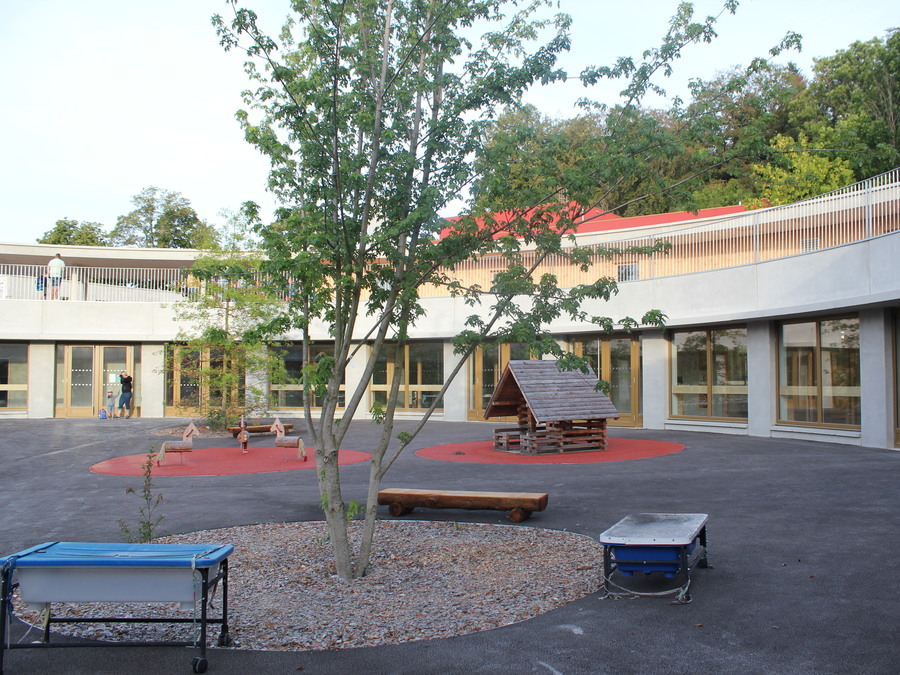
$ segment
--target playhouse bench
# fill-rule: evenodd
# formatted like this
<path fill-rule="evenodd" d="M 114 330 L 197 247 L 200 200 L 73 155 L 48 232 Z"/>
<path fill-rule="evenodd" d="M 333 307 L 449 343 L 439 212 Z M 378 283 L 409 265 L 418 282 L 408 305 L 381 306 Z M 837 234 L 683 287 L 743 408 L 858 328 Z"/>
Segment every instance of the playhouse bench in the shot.
<path fill-rule="evenodd" d="M 249 433 L 262 433 L 271 432 L 271 425 L 249 425 L 243 428 Z M 227 427 L 227 429 L 236 439 L 241 430 L 241 427 L 237 426 L 232 427 Z M 286 433 L 293 430 L 293 424 L 283 424 Z"/>
<path fill-rule="evenodd" d="M 395 488 L 378 491 L 378 505 L 388 505 L 390 515 L 397 517 L 412 512 L 415 507 L 438 508 L 487 509 L 508 511 L 509 518 L 514 522 L 521 522 L 528 518 L 533 511 L 542 511 L 547 507 L 548 493 L 459 491 Z"/>

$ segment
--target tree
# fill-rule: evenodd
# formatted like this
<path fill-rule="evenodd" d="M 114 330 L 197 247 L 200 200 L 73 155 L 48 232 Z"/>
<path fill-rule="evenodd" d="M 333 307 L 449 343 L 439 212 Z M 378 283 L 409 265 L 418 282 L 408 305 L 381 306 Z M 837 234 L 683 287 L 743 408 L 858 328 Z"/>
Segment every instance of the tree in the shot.
<path fill-rule="evenodd" d="M 278 353 L 256 327 L 269 323 L 283 312 L 284 301 L 258 282 L 261 254 L 241 248 L 251 227 L 257 219 L 257 205 L 247 202 L 238 213 L 229 214 L 224 242 L 209 249 L 197 258 L 183 281 L 184 300 L 176 305 L 175 314 L 182 328 L 175 343 L 168 345 L 168 370 L 172 373 L 176 360 L 182 380 L 190 382 L 198 388 L 198 393 L 187 405 L 205 418 L 210 428 L 221 429 L 236 422 L 243 415 L 254 416 L 263 414 L 268 409 L 267 393 L 262 382 L 281 376 L 283 365 Z"/>
<path fill-rule="evenodd" d="M 162 190 L 156 187 L 149 187 L 133 197 L 132 201 L 136 208 L 126 215 L 120 216 L 109 238 L 111 244 L 121 246 L 134 246 L 154 248 L 208 248 L 215 240 L 215 230 L 199 218 L 188 200 L 179 193 Z"/>
<path fill-rule="evenodd" d="M 797 132 L 796 122 L 791 114 L 793 104 L 806 88 L 807 82 L 793 63 L 786 66 L 768 65 L 750 71 L 734 68 L 719 74 L 709 81 L 694 81 L 691 85 L 691 99 L 686 111 L 697 119 L 701 130 L 694 143 L 700 152 L 714 158 L 730 158 L 704 177 L 703 185 L 693 191 L 694 204 L 700 208 L 730 205 L 752 201 L 757 195 L 757 187 L 751 165 L 764 156 L 768 156 L 772 139 L 779 134 L 795 136 Z"/>
<path fill-rule="evenodd" d="M 480 153 L 488 127 L 503 107 L 517 104 L 526 87 L 565 76 L 555 66 L 557 54 L 568 47 L 568 16 L 536 17 L 546 3 L 535 2 L 505 18 L 503 0 L 362 0 L 354 3 L 302 0 L 293 3 L 294 14 L 277 43 L 258 28 L 256 13 L 235 6 L 233 18 L 213 17 L 223 47 L 246 49 L 248 71 L 258 82 L 244 97 L 251 109 L 238 112 L 247 139 L 271 159 L 270 187 L 286 205 L 275 224 L 258 228 L 267 259 L 260 266 L 276 289 L 287 297 L 287 310 L 265 329 L 273 335 L 298 328 L 308 355 L 316 321 L 327 326 L 333 341 L 329 355 L 304 367 L 304 400 L 308 434 L 315 446 L 319 485 L 339 577 L 350 579 L 364 574 L 369 564 L 380 480 L 440 402 L 439 396 L 412 432 L 392 435 L 403 366 L 395 367 L 386 404 L 370 410 L 383 429 L 373 445 L 365 517 L 358 554 L 352 556 L 337 453 L 383 350 L 401 353 L 409 341 L 409 327 L 426 311 L 418 295 L 424 285 L 438 283 L 477 308 L 455 340 L 459 362 L 445 377 L 444 391 L 476 347 L 494 340 L 523 343 L 534 353 L 559 356 L 567 368 L 584 364 L 562 350 L 547 328 L 560 315 L 611 330 L 618 322 L 594 312 L 616 291 L 615 281 L 606 277 L 586 286 L 560 290 L 554 276 L 538 272 L 541 262 L 552 253 L 584 268 L 617 251 L 564 246 L 578 216 L 591 204 L 579 202 L 588 190 L 562 185 L 502 212 L 474 209 L 448 227 L 435 214 L 477 178 L 472 158 Z M 607 76 L 626 78 L 625 99 L 606 128 L 615 135 L 630 124 L 635 106 L 686 44 L 712 39 L 714 19 L 693 22 L 690 5 L 681 5 L 659 49 L 647 51 L 643 62 L 621 61 L 612 68 L 587 68 L 582 78 L 587 85 Z M 497 253 L 505 262 L 486 289 L 455 276 L 460 263 L 485 253 Z M 642 154 L 627 155 L 631 137 L 617 146 L 620 177 L 627 178 L 646 157 L 657 158 L 667 150 L 645 139 Z M 342 373 L 352 357 L 361 371 L 360 382 L 339 407 Z M 640 322 L 661 326 L 662 313 L 650 310 Z M 319 417 L 313 418 L 310 401 L 313 393 L 320 395 Z M 493 28 L 477 42 L 472 35 L 475 26 Z M 640 323 L 625 316 L 617 324 L 628 329 Z M 662 244 L 642 252 L 653 255 L 666 247 Z M 539 36 L 547 36 L 543 45 L 531 47 Z M 572 204 L 558 198 L 564 189 Z"/>
<path fill-rule="evenodd" d="M 43 236 L 37 240 L 37 243 L 46 244 L 88 246 L 106 246 L 106 236 L 102 224 L 91 222 L 81 222 L 64 218 L 57 221 L 53 229 L 45 232 Z"/>
<path fill-rule="evenodd" d="M 829 152 L 816 152 L 805 136 L 801 134 L 799 141 L 795 141 L 788 136 L 777 135 L 771 145 L 776 154 L 771 162 L 756 164 L 752 167 L 757 177 L 762 205 L 770 206 L 787 204 L 822 194 L 845 186 L 853 182 L 853 172 L 848 162 Z"/>
<path fill-rule="evenodd" d="M 821 119 L 835 132 L 828 140 L 850 162 L 858 181 L 888 170 L 900 164 L 900 28 L 888 30 L 887 39 L 875 38 L 866 42 L 856 41 L 845 50 L 840 50 L 833 56 L 816 59 L 814 67 L 815 75 L 804 100 L 805 105 L 798 107 L 795 115 L 807 123 L 803 130 L 815 141 L 820 141 L 815 132 L 822 128 Z"/>

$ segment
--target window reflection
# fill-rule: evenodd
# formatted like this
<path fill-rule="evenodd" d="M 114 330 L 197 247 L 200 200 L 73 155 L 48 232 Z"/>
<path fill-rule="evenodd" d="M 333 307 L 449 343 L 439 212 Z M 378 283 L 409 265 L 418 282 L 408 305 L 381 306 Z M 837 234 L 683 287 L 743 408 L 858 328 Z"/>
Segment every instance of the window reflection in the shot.
<path fill-rule="evenodd" d="M 671 403 L 673 416 L 737 419 L 747 419 L 747 331 L 743 326 L 725 329 L 712 330 L 674 331 L 671 341 Z"/>
<path fill-rule="evenodd" d="M 786 422 L 858 426 L 860 422 L 859 322 L 857 317 L 819 321 L 787 323 L 780 325 L 779 345 L 779 419 Z"/>

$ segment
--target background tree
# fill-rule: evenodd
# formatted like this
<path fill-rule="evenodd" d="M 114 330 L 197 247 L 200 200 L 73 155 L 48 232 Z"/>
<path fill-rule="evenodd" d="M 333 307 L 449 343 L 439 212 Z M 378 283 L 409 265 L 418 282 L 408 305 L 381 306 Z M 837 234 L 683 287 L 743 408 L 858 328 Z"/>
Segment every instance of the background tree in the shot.
<path fill-rule="evenodd" d="M 92 222 L 81 222 L 64 218 L 56 221 L 54 228 L 44 233 L 42 237 L 38 239 L 36 243 L 47 244 L 89 246 L 105 246 L 107 237 L 101 224 Z"/>
<path fill-rule="evenodd" d="M 842 151 L 843 157 L 849 161 L 858 180 L 890 170 L 900 164 L 900 29 L 888 30 L 886 39 L 874 38 L 866 42 L 858 41 L 832 56 L 816 59 L 814 66 L 815 76 L 796 114 L 805 124 L 804 132 L 815 142 L 820 142 L 817 131 L 833 129 L 834 134 L 826 138 L 829 146 Z"/>
<path fill-rule="evenodd" d="M 757 205 L 772 206 L 786 204 L 816 196 L 845 186 L 853 182 L 854 175 L 848 161 L 834 156 L 833 152 L 816 151 L 802 133 L 798 142 L 787 136 L 778 135 L 772 142 L 773 151 L 777 153 L 770 162 L 756 164 L 752 167 L 757 177 L 760 200 Z"/>
<path fill-rule="evenodd" d="M 725 71 L 708 81 L 697 80 L 691 83 L 691 99 L 686 112 L 698 119 L 702 130 L 693 142 L 697 155 L 727 159 L 701 178 L 700 186 L 693 191 L 694 205 L 700 208 L 731 205 L 749 202 L 759 195 L 752 164 L 768 156 L 772 139 L 778 134 L 796 136 L 797 128 L 791 117 L 791 105 L 808 85 L 793 63 L 785 66 L 767 65 L 748 74 L 739 68 Z"/>
<path fill-rule="evenodd" d="M 121 246 L 133 246 L 155 248 L 193 248 L 202 249 L 210 247 L 215 241 L 215 229 L 200 219 L 187 199 L 179 193 L 162 190 L 156 187 L 149 187 L 133 197 L 132 201 L 136 208 L 127 214 L 118 218 L 117 223 L 109 237 L 110 244 Z"/>
<path fill-rule="evenodd" d="M 239 112 L 247 139 L 271 158 L 270 186 L 286 205 L 276 223 L 258 229 L 267 257 L 261 266 L 287 300 L 287 310 L 266 328 L 272 335 L 299 328 L 308 354 L 315 322 L 327 326 L 333 339 L 331 355 L 305 367 L 304 398 L 308 435 L 315 446 L 319 485 L 339 576 L 348 579 L 365 574 L 371 550 L 378 490 L 382 477 L 439 404 L 439 396 L 411 433 L 401 432 L 393 439 L 393 423 L 403 376 L 402 366 L 395 368 L 386 405 L 371 410 L 382 426 L 382 437 L 372 444 L 369 487 L 358 555 L 351 554 L 337 452 L 355 413 L 364 402 L 370 377 L 384 348 L 401 354 L 409 340 L 409 328 L 425 311 L 418 294 L 424 285 L 439 283 L 475 307 L 455 342 L 460 359 L 445 377 L 444 391 L 475 348 L 491 341 L 523 342 L 535 355 L 550 354 L 562 358 L 566 367 L 580 367 L 583 363 L 563 352 L 547 328 L 559 316 L 607 329 L 636 327 L 639 321 L 625 316 L 617 321 L 598 313 L 616 288 L 613 279 L 601 278 L 591 285 L 562 290 L 553 276 L 540 273 L 540 262 L 553 253 L 585 268 L 613 251 L 564 246 L 575 219 L 598 199 L 586 176 L 566 175 L 566 183 L 505 204 L 515 206 L 499 214 L 493 206 L 501 203 L 500 182 L 481 191 L 485 203 L 446 228 L 435 213 L 477 178 L 472 158 L 480 153 L 489 126 L 503 107 L 517 104 L 526 87 L 565 76 L 555 68 L 556 54 L 568 47 L 568 16 L 536 18 L 545 3 L 532 3 L 519 11 L 500 0 L 361 0 L 355 3 L 298 1 L 278 43 L 260 31 L 255 13 L 235 7 L 231 19 L 213 18 L 224 48 L 244 48 L 250 58 L 247 68 L 259 86 L 244 95 L 252 109 Z M 607 133 L 617 136 L 599 151 L 614 150 L 614 161 L 598 165 L 608 171 L 604 192 L 619 185 L 650 160 L 664 158 L 672 144 L 659 142 L 672 131 L 652 116 L 635 114 L 636 106 L 687 44 L 712 39 L 714 19 L 694 22 L 689 4 L 682 4 L 659 48 L 647 51 L 643 61 L 621 60 L 613 67 L 587 68 L 582 79 L 589 85 L 604 77 L 625 79 L 624 103 L 605 119 Z M 486 288 L 455 279 L 456 267 L 474 256 L 495 253 L 505 262 Z M 342 373 L 352 357 L 361 372 L 359 386 L 346 393 L 340 410 Z M 650 310 L 640 321 L 660 326 L 662 313 Z M 310 392 L 322 393 L 317 418 L 312 417 Z M 490 30 L 478 41 L 472 35 L 475 24 Z M 532 47 L 537 37 L 546 36 L 545 43 Z"/>

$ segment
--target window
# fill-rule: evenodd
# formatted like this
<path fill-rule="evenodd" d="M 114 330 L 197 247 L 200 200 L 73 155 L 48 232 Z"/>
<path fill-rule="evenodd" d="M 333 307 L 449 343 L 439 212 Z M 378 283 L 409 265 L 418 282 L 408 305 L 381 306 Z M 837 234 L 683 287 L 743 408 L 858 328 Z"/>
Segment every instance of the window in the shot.
<path fill-rule="evenodd" d="M 671 413 L 673 417 L 691 417 L 733 419 L 747 419 L 747 333 L 745 327 L 735 327 L 730 329 L 682 331 L 674 331 L 671 342 Z"/>
<path fill-rule="evenodd" d="M 303 408 L 303 344 L 291 344 L 277 348 L 282 357 L 284 369 L 282 373 L 273 376 L 269 388 L 271 405 L 276 408 Z M 328 344 L 314 344 L 309 347 L 310 355 L 308 360 L 312 363 L 318 363 L 324 357 L 332 355 L 334 345 Z M 345 404 L 345 383 L 342 377 L 339 393 L 338 406 L 342 408 Z M 312 407 L 321 407 L 321 402 L 315 391 L 311 389 L 310 394 L 311 398 L 310 402 Z"/>
<path fill-rule="evenodd" d="M 245 363 L 242 353 L 227 353 L 222 347 L 199 347 L 183 345 L 168 345 L 167 350 L 165 384 L 165 405 L 168 409 L 166 414 L 177 414 L 186 410 L 202 411 L 214 403 L 226 408 L 230 405 L 240 406 L 245 399 Z"/>
<path fill-rule="evenodd" d="M 632 264 L 623 264 L 617 266 L 617 281 L 622 282 L 635 281 L 639 280 L 639 266 L 636 262 Z"/>
<path fill-rule="evenodd" d="M 801 239 L 801 253 L 811 252 L 819 249 L 819 237 L 813 237 L 811 238 L 807 238 Z"/>
<path fill-rule="evenodd" d="M 394 345 L 384 344 L 372 375 L 371 388 L 372 402 L 386 405 L 396 367 L 401 366 L 404 370 L 399 392 L 398 408 L 409 409 L 429 409 L 434 402 L 444 383 L 443 360 L 443 344 L 439 342 L 429 343 L 409 343 L 399 356 Z M 398 363 L 401 357 L 403 363 Z"/>
<path fill-rule="evenodd" d="M 859 426 L 860 420 L 859 318 L 852 317 L 822 321 L 783 323 L 779 328 L 779 420 L 787 423 Z"/>
<path fill-rule="evenodd" d="M 28 390 L 27 392 L 28 348 L 27 344 L 0 344 L 0 409 L 18 408 L 23 409 L 27 408 Z"/>

